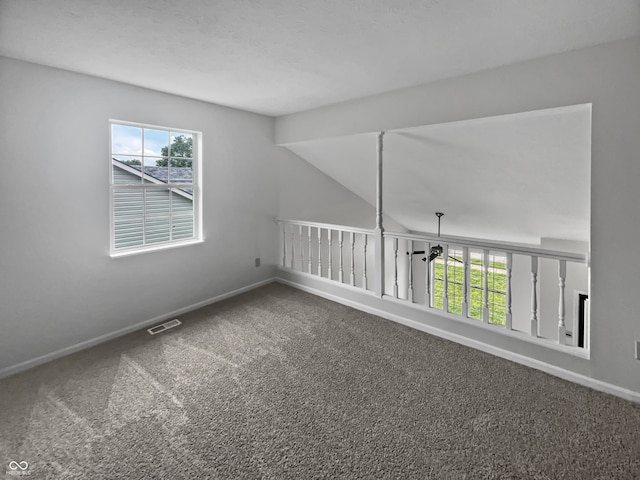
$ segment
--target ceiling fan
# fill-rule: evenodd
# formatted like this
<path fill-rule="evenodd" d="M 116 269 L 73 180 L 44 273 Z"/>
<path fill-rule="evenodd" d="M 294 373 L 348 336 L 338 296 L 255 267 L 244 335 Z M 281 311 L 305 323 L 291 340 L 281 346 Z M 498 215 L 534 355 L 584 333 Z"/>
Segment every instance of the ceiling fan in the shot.
<path fill-rule="evenodd" d="M 443 253 L 443 247 L 439 244 L 431 247 L 429 255 L 429 262 L 431 262 L 432 261 Z M 438 238 L 440 237 L 441 217 L 445 214 L 441 212 L 436 212 L 435 214 L 438 218 Z M 426 258 L 422 260 L 426 262 Z"/>
<path fill-rule="evenodd" d="M 428 261 L 431 262 L 443 253 L 443 248 L 439 243 L 438 245 L 432 246 L 429 252 Z M 441 218 L 445 214 L 441 212 L 435 212 L 435 214 L 438 218 L 438 239 L 440 236 Z M 407 252 L 407 255 L 418 255 L 425 254 L 427 251 L 415 251 L 411 252 Z M 454 256 L 448 256 L 455 261 L 462 263 L 464 263 Z M 423 257 L 421 261 L 427 261 L 427 257 Z"/>

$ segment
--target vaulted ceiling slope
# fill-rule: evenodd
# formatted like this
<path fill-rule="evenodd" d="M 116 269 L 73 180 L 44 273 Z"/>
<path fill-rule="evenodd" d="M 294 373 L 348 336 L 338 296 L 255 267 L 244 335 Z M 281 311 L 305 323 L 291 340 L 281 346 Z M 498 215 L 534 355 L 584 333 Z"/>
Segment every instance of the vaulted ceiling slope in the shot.
<path fill-rule="evenodd" d="M 474 1 L 410 0 L 393 1 L 385 0 L 215 0 L 52 0 L 44 1 L 0 0 L 0 55 L 80 72 L 237 108 L 275 116 L 505 65 L 579 48 L 640 35 L 640 0 L 541 0 L 529 1 L 493 0 Z"/>
<path fill-rule="evenodd" d="M 591 105 L 585 104 L 495 117 L 389 131 L 384 136 L 383 205 L 385 213 L 410 231 L 435 233 L 437 226 L 435 211 L 445 212 L 442 225 L 442 234 L 539 245 L 541 238 L 552 238 L 589 242 L 590 224 Z M 285 146 L 374 206 L 376 193 L 376 133 L 371 133 L 308 141 Z"/>

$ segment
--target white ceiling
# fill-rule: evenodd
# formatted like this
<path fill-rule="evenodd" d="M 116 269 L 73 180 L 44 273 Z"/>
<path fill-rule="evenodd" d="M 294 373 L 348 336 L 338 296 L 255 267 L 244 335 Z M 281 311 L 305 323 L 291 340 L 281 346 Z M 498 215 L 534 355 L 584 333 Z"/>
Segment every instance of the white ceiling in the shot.
<path fill-rule="evenodd" d="M 512 63 L 605 42 L 640 35 L 640 0 L 320 0 L 0 0 L 0 55 L 53 66 L 260 113 L 280 115 Z"/>
<path fill-rule="evenodd" d="M 589 241 L 590 213 L 591 105 L 579 105 L 525 113 L 391 131 L 384 135 L 384 213 L 412 231 L 435 233 L 437 226 L 436 211 L 443 211 L 442 233 L 448 235 L 481 238 L 538 245 L 541 237 Z M 361 134 L 292 144 L 285 146 L 371 204 L 375 206 L 376 164 L 376 134 Z"/>

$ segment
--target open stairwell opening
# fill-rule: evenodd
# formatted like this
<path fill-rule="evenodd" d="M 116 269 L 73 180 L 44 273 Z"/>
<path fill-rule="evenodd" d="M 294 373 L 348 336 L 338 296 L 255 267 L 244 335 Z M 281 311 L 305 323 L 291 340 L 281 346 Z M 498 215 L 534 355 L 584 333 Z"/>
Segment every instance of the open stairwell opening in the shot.
<path fill-rule="evenodd" d="M 487 335 L 505 335 L 582 357 L 589 357 L 589 318 L 590 152 L 591 104 L 585 104 L 502 116 L 304 142 L 285 146 L 377 208 L 371 229 L 314 222 L 307 219 L 281 219 L 281 269 L 325 280 L 347 289 L 355 289 L 387 302 L 484 329 Z M 383 227 L 383 216 L 406 228 L 391 232 Z M 441 212 L 446 212 L 446 235 L 440 235 Z M 372 146 L 378 143 L 376 162 Z"/>

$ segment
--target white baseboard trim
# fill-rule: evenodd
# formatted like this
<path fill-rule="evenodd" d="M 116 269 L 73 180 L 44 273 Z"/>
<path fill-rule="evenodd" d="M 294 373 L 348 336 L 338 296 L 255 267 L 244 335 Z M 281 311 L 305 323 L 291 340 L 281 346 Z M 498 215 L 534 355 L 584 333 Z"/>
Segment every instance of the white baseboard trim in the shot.
<path fill-rule="evenodd" d="M 153 325 L 203 307 L 260 287 L 274 282 L 276 278 L 270 278 L 217 296 L 173 311 L 94 338 L 79 343 L 20 363 L 15 365 L 0 369 L 0 379 L 71 354 L 86 349 L 113 339 Z"/>
<path fill-rule="evenodd" d="M 300 284 L 290 280 L 280 278 L 276 278 L 276 281 L 327 299 L 407 326 L 502 358 L 536 369 L 571 382 L 619 397 L 633 402 L 640 403 L 640 393 L 602 381 L 547 363 L 507 350 L 480 342 L 473 339 L 414 321 L 356 301 L 347 299 L 309 286 Z"/>

